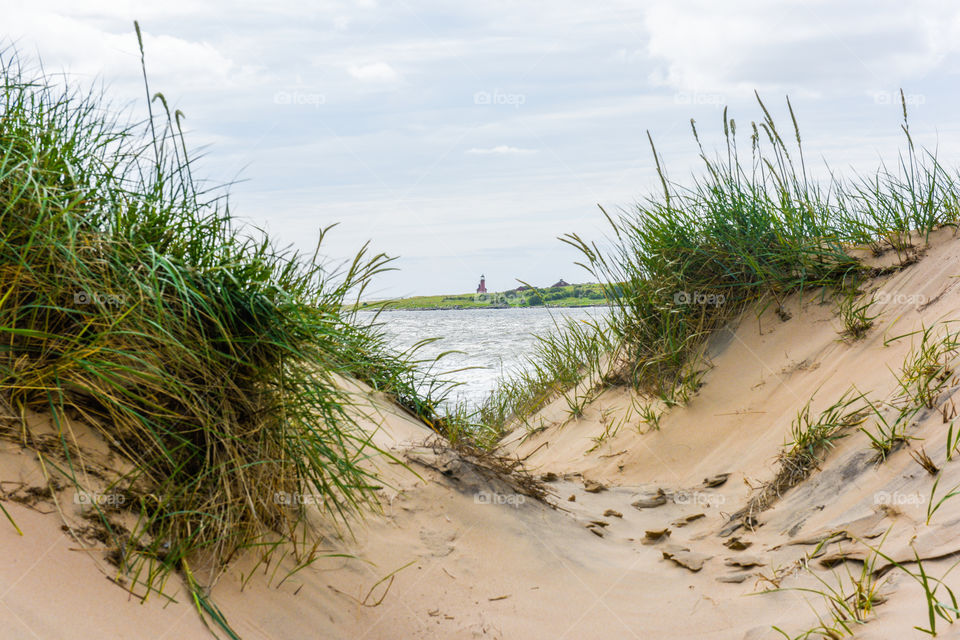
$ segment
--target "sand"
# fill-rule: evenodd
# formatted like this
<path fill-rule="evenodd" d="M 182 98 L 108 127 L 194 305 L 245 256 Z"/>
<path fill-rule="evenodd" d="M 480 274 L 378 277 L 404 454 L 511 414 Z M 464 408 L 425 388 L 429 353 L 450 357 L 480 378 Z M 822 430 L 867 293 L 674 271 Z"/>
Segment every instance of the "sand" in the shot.
<path fill-rule="evenodd" d="M 561 399 L 506 437 L 501 454 L 523 457 L 532 473 L 550 478 L 545 503 L 519 493 L 441 447 L 426 428 L 384 399 L 356 388 L 369 404 L 365 424 L 406 467 L 380 459 L 382 510 L 352 524 L 352 535 L 315 520 L 322 551 L 351 557 L 322 557 L 300 571 L 293 556 L 275 556 L 267 566 L 252 552 L 232 563 L 210 595 L 242 638 L 600 638 L 782 638 L 773 625 L 794 637 L 830 618 L 822 597 L 799 589 L 849 583 L 877 547 L 897 563 L 925 557 L 924 569 L 938 578 L 950 569 L 960 545 L 960 498 L 946 501 L 927 526 L 927 506 L 934 480 L 909 454 L 922 447 L 942 470 L 937 497 L 960 482 L 960 460 L 946 461 L 946 426 L 938 410 L 922 411 L 907 431 L 913 440 L 878 463 L 865 435 L 853 429 L 834 446 L 820 468 L 758 515 L 754 527 L 730 530 L 729 519 L 773 476 L 792 421 L 809 400 L 814 416 L 854 385 L 877 400 L 893 397 L 897 372 L 911 346 L 910 337 L 884 345 L 885 340 L 960 315 L 960 243 L 950 231 L 940 231 L 919 263 L 866 285 L 890 302 L 873 307 L 882 314 L 862 342 L 840 340 L 840 321 L 816 291 L 793 296 L 784 304 L 792 319 L 751 310 L 711 340 L 703 386 L 687 405 L 667 410 L 657 431 L 641 423 L 633 408 L 638 399 L 627 389 L 610 389 L 595 399 L 579 419 L 569 416 Z M 95 541 L 83 543 L 60 527 L 78 522 L 69 489 L 57 493 L 59 508 L 44 498 L 30 507 L 7 499 L 3 503 L 25 535 L 21 536 L 0 517 L 0 637 L 9 638 L 211 638 L 176 579 L 166 586 L 171 602 L 155 595 L 143 604 L 115 582 L 116 569 L 105 563 Z M 927 625 L 926 603 L 916 580 L 877 558 L 879 605 L 855 631 L 862 638 L 930 637 L 912 627 Z M 0 441 L 0 478 L 5 496 L 18 488 L 44 485 L 37 457 L 5 438 Z M 939 620 L 939 637 L 960 637 L 960 625 Z M 948 404 L 958 385 L 953 379 L 940 399 Z M 947 586 L 960 586 L 960 572 L 944 579 Z M 43 428 L 44 416 L 33 416 L 31 424 Z M 618 423 L 616 434 L 594 440 Z M 95 452 L 96 435 L 83 445 Z"/>

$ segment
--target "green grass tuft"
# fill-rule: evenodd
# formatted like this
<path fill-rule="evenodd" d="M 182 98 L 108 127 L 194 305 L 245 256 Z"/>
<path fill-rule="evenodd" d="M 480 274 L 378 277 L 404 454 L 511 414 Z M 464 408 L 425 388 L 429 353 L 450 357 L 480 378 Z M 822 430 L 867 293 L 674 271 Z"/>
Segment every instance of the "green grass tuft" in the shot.
<path fill-rule="evenodd" d="M 180 128 L 182 112 L 170 113 L 163 94 L 153 94 L 147 120 L 128 123 L 96 93 L 84 92 L 25 69 L 13 50 L 0 52 L 0 277 L 0 403 L 9 415 L 50 414 L 60 443 L 53 451 L 33 433 L 26 418 L 15 438 L 44 453 L 52 472 L 86 494 L 104 487 L 91 485 L 91 468 L 136 516 L 132 529 L 118 526 L 97 509 L 120 568 L 148 593 L 161 587 L 171 571 L 188 571 L 187 560 L 196 557 L 217 571 L 244 549 L 275 533 L 293 539 L 305 511 L 276 497 L 309 492 L 331 520 L 341 522 L 375 504 L 378 482 L 366 460 L 382 454 L 357 423 L 356 398 L 346 391 L 343 379 L 359 379 L 394 397 L 429 424 L 438 422 L 437 406 L 451 385 L 432 378 L 411 353 L 393 354 L 376 324 L 362 324 L 351 311 L 369 281 L 389 266 L 390 258 L 362 247 L 353 260 L 340 265 L 321 258 L 329 228 L 321 230 L 316 251 L 310 255 L 276 247 L 266 235 L 237 227 L 230 213 L 223 190 L 209 188 L 193 176 L 194 163 Z M 112 451 L 131 464 L 128 473 L 103 468 L 72 444 L 78 421 L 97 429 Z"/>
<path fill-rule="evenodd" d="M 795 291 L 824 286 L 840 288 L 865 268 L 849 251 L 854 245 L 868 245 L 881 252 L 889 248 L 906 252 L 912 238 L 926 238 L 934 228 L 957 221 L 958 190 L 954 181 L 931 154 L 921 154 L 914 147 L 905 121 L 909 152 L 901 158 L 899 173 L 882 168 L 870 181 L 860 177 L 849 184 L 836 180 L 827 188 L 808 180 L 799 133 L 795 127 L 796 149 L 789 149 L 762 101 L 764 119 L 751 125 L 749 160 L 740 158 L 735 122 L 724 113 L 725 154 L 711 160 L 700 148 L 706 171 L 688 186 L 669 181 L 653 148 L 663 193 L 616 217 L 606 214 L 614 233 L 607 251 L 572 234 L 563 239 L 583 253 L 585 268 L 605 285 L 614 310 L 614 335 L 628 355 L 625 376 L 634 386 L 667 398 L 690 377 L 698 351 L 708 335 L 749 304 L 780 307 L 785 295 Z M 861 335 L 871 323 L 866 306 L 850 301 L 848 329 Z M 904 254 L 903 261 L 916 257 Z"/>

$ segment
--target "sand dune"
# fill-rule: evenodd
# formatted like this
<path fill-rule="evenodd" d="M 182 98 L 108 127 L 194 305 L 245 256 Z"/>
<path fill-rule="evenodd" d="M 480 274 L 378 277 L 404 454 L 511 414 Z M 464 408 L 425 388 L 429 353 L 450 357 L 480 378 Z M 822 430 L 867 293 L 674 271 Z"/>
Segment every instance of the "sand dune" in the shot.
<path fill-rule="evenodd" d="M 926 524 L 934 479 L 910 454 L 922 448 L 941 471 L 936 500 L 960 482 L 960 462 L 947 460 L 947 427 L 940 406 L 950 412 L 958 381 L 951 377 L 935 408 L 920 410 L 905 430 L 909 438 L 879 463 L 866 435 L 851 426 L 807 478 L 749 517 L 730 520 L 774 477 L 792 422 L 807 402 L 814 417 L 853 387 L 878 403 L 895 398 L 898 371 L 918 337 L 890 338 L 960 316 L 960 244 L 949 230 L 939 231 L 925 257 L 916 264 L 867 283 L 880 301 L 876 324 L 861 342 L 842 341 L 833 306 L 813 290 L 785 301 L 790 320 L 751 309 L 710 341 L 703 386 L 687 405 L 668 409 L 656 431 L 640 422 L 633 393 L 619 387 L 602 392 L 578 419 L 571 417 L 560 399 L 505 438 L 500 454 L 521 458 L 549 493 L 543 502 L 445 448 L 425 427 L 388 402 L 356 388 L 370 399 L 365 424 L 404 465 L 382 458 L 373 462 L 383 478 L 382 511 L 354 523 L 352 532 L 335 530 L 315 519 L 321 557 L 300 570 L 292 553 L 275 553 L 267 564 L 253 551 L 233 563 L 212 590 L 212 597 L 241 638 L 776 638 L 775 625 L 793 637 L 829 619 L 828 602 L 809 590 L 851 583 L 866 559 L 877 573 L 876 609 L 856 631 L 863 638 L 929 637 L 913 628 L 929 623 L 920 584 L 890 562 L 910 563 L 920 556 L 925 571 L 939 578 L 951 568 L 960 545 L 960 499 L 946 500 Z M 0 635 L 5 638 L 210 638 L 181 585 L 170 579 L 166 599 L 155 594 L 143 604 L 120 586 L 96 539 L 83 540 L 83 510 L 69 490 L 29 497 L 29 487 L 44 487 L 44 471 L 37 458 L 7 437 L 0 442 L 0 470 L 5 505 L 24 536 L 0 519 L 0 541 L 7 561 L 0 565 Z M 77 425 L 83 449 L 97 451 L 97 435 Z M 940 620 L 939 637 L 960 637 L 960 627 Z M 877 418 L 869 416 L 860 426 L 872 431 Z M 38 415 L 30 423 L 42 430 L 45 418 Z M 949 573 L 945 585 L 959 584 Z"/>

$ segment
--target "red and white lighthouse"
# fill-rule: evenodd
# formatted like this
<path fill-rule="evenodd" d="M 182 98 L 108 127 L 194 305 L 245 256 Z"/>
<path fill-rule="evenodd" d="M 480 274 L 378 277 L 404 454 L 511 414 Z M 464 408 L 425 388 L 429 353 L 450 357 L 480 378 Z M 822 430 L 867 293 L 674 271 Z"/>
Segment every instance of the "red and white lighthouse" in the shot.
<path fill-rule="evenodd" d="M 479 285 L 477 288 L 476 292 L 479 294 L 483 294 L 487 293 L 487 290 L 485 284 L 485 276 L 481 274 L 481 277 Z"/>

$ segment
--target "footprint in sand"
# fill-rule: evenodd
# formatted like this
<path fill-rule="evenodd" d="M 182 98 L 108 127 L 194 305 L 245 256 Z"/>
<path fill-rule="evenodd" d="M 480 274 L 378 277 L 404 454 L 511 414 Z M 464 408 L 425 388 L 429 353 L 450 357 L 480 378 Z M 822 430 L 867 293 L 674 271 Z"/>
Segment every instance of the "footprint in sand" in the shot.
<path fill-rule="evenodd" d="M 453 552 L 455 548 L 454 541 L 457 535 L 455 531 L 447 532 L 436 530 L 421 529 L 419 533 L 420 540 L 428 550 L 429 554 L 435 557 L 444 557 Z"/>

